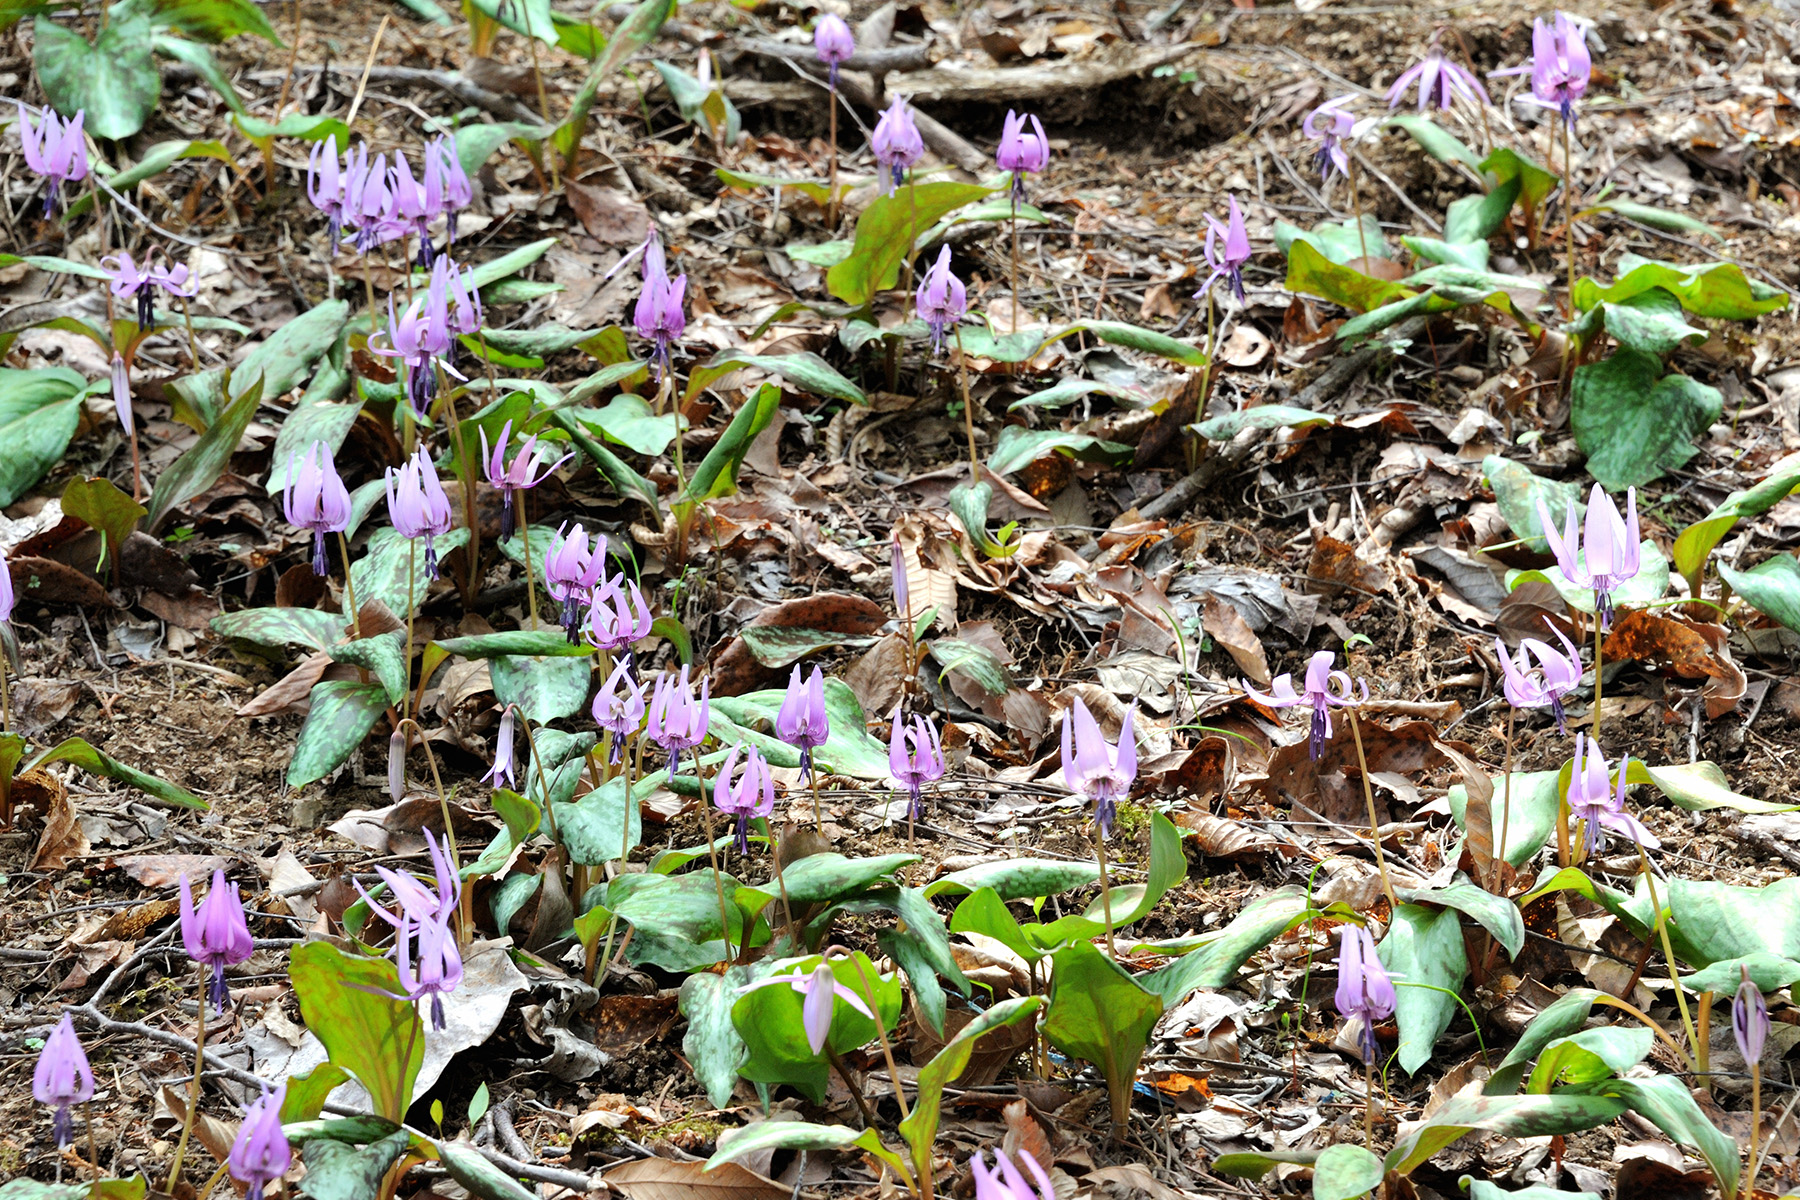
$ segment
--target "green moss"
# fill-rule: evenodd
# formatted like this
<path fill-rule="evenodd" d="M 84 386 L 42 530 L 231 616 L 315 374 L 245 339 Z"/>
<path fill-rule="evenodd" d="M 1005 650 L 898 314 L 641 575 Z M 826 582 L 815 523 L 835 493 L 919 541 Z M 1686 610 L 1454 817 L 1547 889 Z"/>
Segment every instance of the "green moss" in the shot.
<path fill-rule="evenodd" d="M 1123 838 L 1133 839 L 1148 832 L 1150 821 L 1150 812 L 1145 808 L 1132 802 L 1122 802 L 1117 807 L 1114 826 L 1115 834 Z"/>
<path fill-rule="evenodd" d="M 660 1126 L 643 1137 L 645 1141 L 666 1141 L 678 1138 L 689 1144 L 702 1143 L 715 1143 L 729 1126 L 712 1117 L 700 1115 L 690 1115 Z"/>

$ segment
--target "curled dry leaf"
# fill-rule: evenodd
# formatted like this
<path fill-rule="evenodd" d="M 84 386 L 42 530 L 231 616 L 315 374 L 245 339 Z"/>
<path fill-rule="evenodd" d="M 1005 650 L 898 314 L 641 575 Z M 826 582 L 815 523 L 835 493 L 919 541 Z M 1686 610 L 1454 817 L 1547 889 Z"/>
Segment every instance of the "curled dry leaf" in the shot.
<path fill-rule="evenodd" d="M 1271 675 L 1262 643 L 1236 609 L 1209 594 L 1203 600 L 1203 630 L 1228 652 L 1236 664 L 1253 683 L 1265 688 L 1270 685 Z"/>
<path fill-rule="evenodd" d="M 1276 854 L 1295 855 L 1299 849 L 1240 822 L 1218 817 L 1208 813 L 1189 810 L 1174 812 L 1171 818 L 1177 826 L 1188 832 L 1188 840 L 1192 840 L 1203 854 L 1210 858 L 1237 859 L 1263 859 Z"/>
<path fill-rule="evenodd" d="M 61 780 L 43 770 L 33 770 L 19 776 L 13 780 L 13 796 L 16 803 L 32 802 L 44 816 L 44 829 L 29 864 L 31 871 L 56 871 L 65 867 L 73 860 L 87 855 L 91 845 L 81 826 Z"/>
<path fill-rule="evenodd" d="M 1678 678 L 1707 680 L 1702 689 L 1708 718 L 1712 720 L 1734 709 L 1746 690 L 1747 678 L 1731 657 L 1727 642 L 1728 632 L 1723 626 L 1642 610 L 1625 613 L 1605 638 L 1603 650 L 1606 661 L 1634 661 L 1663 666 Z"/>

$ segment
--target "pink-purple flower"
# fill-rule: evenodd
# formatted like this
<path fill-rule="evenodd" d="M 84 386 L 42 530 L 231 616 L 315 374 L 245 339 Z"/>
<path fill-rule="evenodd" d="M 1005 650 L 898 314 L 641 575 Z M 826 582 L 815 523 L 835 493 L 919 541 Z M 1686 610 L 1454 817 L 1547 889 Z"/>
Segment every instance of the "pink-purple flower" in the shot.
<path fill-rule="evenodd" d="M 186 952 L 195 963 L 213 969 L 208 997 L 218 1011 L 223 1012 L 229 999 L 224 972 L 226 966 L 243 962 L 253 953 L 253 946 L 237 884 L 227 882 L 224 870 L 214 871 L 209 892 L 196 910 L 185 873 L 179 879 L 180 902 L 179 906 L 180 930 Z"/>
<path fill-rule="evenodd" d="M 1393 1015 L 1397 1001 L 1395 986 L 1379 959 L 1374 939 L 1366 927 L 1354 924 L 1339 926 L 1341 941 L 1335 1003 L 1341 1016 L 1361 1019 L 1361 1049 L 1365 1063 L 1374 1063 L 1381 1049 L 1373 1031 L 1374 1023 Z"/>
<path fill-rule="evenodd" d="M 687 664 L 682 666 L 678 680 L 672 673 L 664 673 L 656 682 L 648 715 L 647 734 L 669 757 L 669 779 L 673 783 L 681 754 L 702 744 L 708 735 L 710 713 L 709 678 L 702 678 L 697 701 L 694 695 Z"/>
<path fill-rule="evenodd" d="M 1003 130 L 996 154 L 998 168 L 1012 173 L 1011 196 L 1015 204 L 1025 201 L 1024 175 L 1042 173 L 1049 161 L 1048 139 L 1036 114 L 1021 114 L 1009 109 L 1003 123 Z"/>
<path fill-rule="evenodd" d="M 578 643 L 582 608 L 603 576 L 607 561 L 607 540 L 604 534 L 597 534 L 591 547 L 582 525 L 576 522 L 572 527 L 565 525 L 556 532 L 545 555 L 544 574 L 546 591 L 563 606 L 563 624 L 570 645 Z"/>
<path fill-rule="evenodd" d="M 1639 573 L 1640 565 L 1640 529 L 1635 503 L 1635 488 L 1628 488 L 1627 510 L 1624 518 L 1599 483 L 1593 485 L 1579 542 L 1577 536 L 1577 516 L 1573 499 L 1567 503 L 1565 527 L 1559 534 L 1541 497 L 1536 502 L 1544 536 L 1564 577 L 1574 586 L 1593 590 L 1602 628 L 1609 630 L 1614 612 L 1612 593 Z"/>
<path fill-rule="evenodd" d="M 447 1027 L 443 998 L 455 990 L 463 977 L 463 965 L 456 936 L 451 928 L 452 910 L 418 923 L 404 922 L 396 939 L 398 975 L 405 997 L 415 1002 L 430 996 L 431 1027 L 438 1031 Z"/>
<path fill-rule="evenodd" d="M 0 625 L 9 622 L 16 604 L 16 594 L 4 550 L 0 548 Z M 4 665 L 0 665 L 0 669 L 4 669 Z"/>
<path fill-rule="evenodd" d="M 836 91 L 840 65 L 854 56 L 856 49 L 854 35 L 846 22 L 835 13 L 825 13 L 819 17 L 814 26 L 813 37 L 816 58 L 828 65 L 830 90 Z"/>
<path fill-rule="evenodd" d="M 337 252 L 350 201 L 349 184 L 356 175 L 359 157 L 366 175 L 367 145 L 344 151 L 346 162 L 341 163 L 335 133 L 314 144 L 309 153 L 306 185 L 308 198 L 313 207 L 326 217 L 328 225 L 328 244 L 333 255 Z"/>
<path fill-rule="evenodd" d="M 460 898 L 462 885 L 460 875 L 447 853 L 447 841 L 441 844 L 428 828 L 424 833 L 433 866 L 435 891 L 427 887 L 413 875 L 380 865 L 374 868 L 389 890 L 396 908 L 392 912 L 378 904 L 360 884 L 353 880 L 353 884 L 372 912 L 397 930 L 408 922 L 419 923 L 456 910 Z"/>
<path fill-rule="evenodd" d="M 74 117 L 65 123 L 47 106 L 41 110 L 38 122 L 34 127 L 24 104 L 14 101 L 19 114 L 17 123 L 27 167 L 35 174 L 48 182 L 43 211 L 45 218 L 53 211 L 63 184 L 85 179 L 89 170 L 83 130 L 85 110 L 78 110 Z"/>
<path fill-rule="evenodd" d="M 1225 278 L 1239 304 L 1245 303 L 1245 293 L 1241 273 L 1253 255 L 1243 215 L 1234 194 L 1229 199 L 1229 221 L 1222 225 L 1213 215 L 1207 213 L 1208 230 L 1203 247 L 1204 260 L 1212 270 L 1194 297 L 1199 300 L 1207 295 L 1216 281 Z"/>
<path fill-rule="evenodd" d="M 1329 651 L 1320 651 L 1310 657 L 1305 677 L 1305 693 L 1296 693 L 1291 674 L 1285 673 L 1275 679 L 1268 693 L 1256 692 L 1246 681 L 1243 686 L 1248 695 L 1271 708 L 1310 705 L 1312 712 L 1309 740 L 1309 757 L 1316 762 L 1323 753 L 1325 742 L 1333 735 L 1329 709 L 1366 702 L 1369 694 L 1366 682 L 1352 680 L 1347 672 L 1331 670 L 1335 655 Z M 1355 691 L 1360 682 L 1360 700 Z"/>
<path fill-rule="evenodd" d="M 1018 1161 L 1031 1173 L 1032 1180 L 1028 1181 L 1013 1160 L 1003 1150 L 995 1149 L 995 1168 L 988 1168 L 983 1154 L 979 1152 L 967 1161 L 974 1182 L 975 1200 L 1056 1200 L 1055 1190 L 1048 1175 L 1032 1154 L 1021 1147 L 1016 1152 Z"/>
<path fill-rule="evenodd" d="M 348 492 L 336 470 L 330 448 L 323 441 L 315 440 L 297 464 L 290 453 L 284 496 L 285 512 L 290 525 L 312 531 L 314 535 L 313 568 L 316 575 L 323 577 L 330 571 L 326 547 L 326 533 L 343 532 L 348 526 L 351 510 Z"/>
<path fill-rule="evenodd" d="M 634 310 L 634 324 L 640 336 L 653 343 L 653 360 L 659 381 L 671 366 L 670 347 L 686 330 L 685 306 L 686 273 L 671 281 L 667 273 L 665 254 L 654 225 L 648 233 L 644 247 L 642 267 L 643 285 Z"/>
<path fill-rule="evenodd" d="M 812 751 L 827 742 L 830 733 L 829 720 L 824 698 L 822 669 L 815 667 L 809 678 L 802 681 L 801 668 L 796 664 L 775 722 L 776 735 L 785 743 L 799 749 L 802 780 L 808 779 L 813 768 Z"/>
<path fill-rule="evenodd" d="M 1589 83 L 1592 66 L 1582 22 L 1558 10 L 1551 19 L 1537 18 L 1533 26 L 1533 58 L 1529 68 L 1522 66 L 1494 72 L 1495 76 L 1530 73 L 1532 97 L 1524 102 L 1558 110 L 1564 121 L 1573 124 L 1574 106 L 1584 93 Z"/>
<path fill-rule="evenodd" d="M 33 1076 L 33 1096 L 35 1100 L 53 1108 L 53 1135 L 59 1151 L 68 1147 L 73 1139 L 72 1105 L 92 1099 L 95 1086 L 90 1064 L 66 1010 L 46 1041 L 35 1066 Z"/>
<path fill-rule="evenodd" d="M 135 320 L 140 329 L 147 330 L 154 326 L 153 306 L 152 275 L 148 268 L 140 269 L 129 252 L 122 250 L 117 255 L 102 257 L 100 264 L 109 277 L 109 291 L 116 299 L 133 301 L 135 305 Z"/>
<path fill-rule="evenodd" d="M 892 194 L 904 180 L 905 174 L 924 154 L 924 145 L 905 97 L 896 95 L 888 109 L 884 110 L 871 137 L 871 151 L 881 168 L 881 192 L 885 195 Z"/>
<path fill-rule="evenodd" d="M 1118 801 L 1128 798 L 1136 777 L 1135 704 L 1126 710 L 1117 744 L 1109 744 L 1094 717 L 1080 698 L 1076 696 L 1065 716 L 1061 736 L 1061 765 L 1066 786 L 1095 802 L 1097 821 L 1103 838 L 1109 837 Z"/>
<path fill-rule="evenodd" d="M 373 160 L 368 159 L 365 151 L 351 161 L 344 184 L 343 224 L 356 231 L 355 246 L 359 253 L 365 253 L 398 235 L 391 222 L 393 204 L 385 155 L 376 155 Z"/>
<path fill-rule="evenodd" d="M 128 437 L 134 434 L 134 418 L 130 380 L 129 367 L 121 352 L 114 348 L 110 363 L 110 382 L 116 413 L 122 429 Z"/>
<path fill-rule="evenodd" d="M 497 787 L 503 786 L 510 789 L 515 787 L 517 770 L 515 759 L 515 707 L 509 704 L 503 711 L 497 732 L 494 762 L 483 780 Z"/>
<path fill-rule="evenodd" d="M 909 724 L 903 723 L 903 713 L 896 709 L 890 734 L 889 757 L 890 773 L 898 784 L 907 789 L 910 797 L 909 819 L 918 821 L 923 811 L 923 785 L 942 779 L 946 767 L 936 729 L 927 717 L 916 714 Z"/>
<path fill-rule="evenodd" d="M 776 974 L 754 982 L 739 989 L 739 995 L 764 987 L 785 985 L 803 996 L 803 1029 L 814 1055 L 823 1053 L 832 1027 L 836 1003 L 839 999 L 866 1017 L 873 1019 L 873 1014 L 868 1005 L 858 993 L 838 982 L 828 962 L 823 961 L 811 972 L 805 972 L 796 967 L 791 973 Z"/>
<path fill-rule="evenodd" d="M 1740 965 L 1741 983 L 1734 996 L 1732 1007 L 1732 1030 L 1735 1042 L 1748 1067 L 1760 1063 L 1765 1043 L 1770 1030 L 1770 1020 L 1765 999 L 1761 990 L 1752 979 L 1747 965 Z"/>
<path fill-rule="evenodd" d="M 1425 58 L 1401 74 L 1387 92 L 1386 99 L 1390 108 L 1399 107 L 1409 89 L 1417 88 L 1417 110 L 1423 112 L 1428 106 L 1448 111 L 1458 100 L 1477 106 L 1488 103 L 1488 95 L 1480 81 L 1466 69 L 1433 49 Z"/>
<path fill-rule="evenodd" d="M 654 622 L 651 612 L 637 584 L 626 580 L 622 574 L 617 574 L 594 590 L 584 631 L 586 640 L 597 648 L 608 653 L 624 652 L 628 670 L 632 659 L 631 646 L 650 634 Z"/>
<path fill-rule="evenodd" d="M 400 468 L 389 467 L 384 475 L 390 521 L 397 532 L 409 539 L 425 538 L 425 566 L 430 579 L 439 578 L 433 538 L 449 533 L 454 521 L 454 514 L 426 448 L 420 445 Z"/>
<path fill-rule="evenodd" d="M 1347 94 L 1332 99 L 1320 105 L 1309 113 L 1301 125 L 1305 137 L 1320 143 L 1315 155 L 1315 166 L 1323 179 L 1328 179 L 1334 169 L 1341 174 L 1348 174 L 1349 164 L 1345 144 L 1354 132 L 1355 118 L 1345 107 L 1355 101 L 1355 94 Z"/>
<path fill-rule="evenodd" d="M 494 446 L 490 450 L 484 428 L 480 433 L 483 460 L 487 481 L 503 494 L 502 539 L 509 538 L 516 527 L 516 493 L 533 488 L 571 459 L 574 454 L 569 454 L 547 465 L 538 455 L 538 435 L 526 437 L 510 462 L 506 461 L 505 454 L 511 438 L 512 423 L 509 419 L 504 425 Z"/>
<path fill-rule="evenodd" d="M 644 722 L 646 711 L 645 688 L 632 678 L 630 661 L 621 659 L 615 666 L 593 701 L 591 712 L 597 727 L 613 735 L 609 759 L 614 765 L 620 761 L 626 740 L 637 732 Z"/>
<path fill-rule="evenodd" d="M 285 1080 L 273 1091 L 268 1091 L 266 1083 L 260 1096 L 248 1106 L 238 1133 L 228 1153 L 227 1165 L 232 1178 L 246 1185 L 245 1200 L 262 1200 L 264 1188 L 282 1178 L 292 1163 L 291 1149 L 282 1125 L 281 1111 L 286 1095 L 287 1084 Z"/>
<path fill-rule="evenodd" d="M 915 297 L 916 313 L 930 328 L 934 355 L 941 353 L 947 332 L 960 322 L 966 311 L 966 287 L 950 268 L 951 248 L 946 245 L 941 248 L 939 256 L 921 278 Z"/>
<path fill-rule="evenodd" d="M 1567 731 L 1561 698 L 1577 686 L 1582 674 L 1579 651 L 1561 629 L 1545 620 L 1562 645 L 1564 650 L 1559 652 L 1540 639 L 1522 638 L 1515 656 L 1508 653 L 1502 640 L 1496 637 L 1495 648 L 1503 669 L 1505 695 L 1514 708 L 1551 707 L 1560 730 Z M 1530 663 L 1534 657 L 1538 665 L 1534 668 Z"/>
<path fill-rule="evenodd" d="M 735 819 L 736 849 L 741 856 L 749 854 L 748 829 L 751 818 L 768 818 L 774 810 L 775 800 L 773 780 L 767 761 L 754 746 L 733 746 L 718 769 L 713 790 L 714 805 L 722 812 Z M 743 773 L 734 781 L 740 750 L 746 751 Z"/>
<path fill-rule="evenodd" d="M 1585 849 L 1590 857 L 1604 848 L 1606 829 L 1622 834 L 1644 849 L 1660 847 L 1660 840 L 1625 809 L 1629 757 L 1620 761 L 1616 787 L 1609 787 L 1609 768 L 1597 743 L 1578 733 L 1570 780 L 1566 798 L 1571 814 L 1585 822 Z"/>

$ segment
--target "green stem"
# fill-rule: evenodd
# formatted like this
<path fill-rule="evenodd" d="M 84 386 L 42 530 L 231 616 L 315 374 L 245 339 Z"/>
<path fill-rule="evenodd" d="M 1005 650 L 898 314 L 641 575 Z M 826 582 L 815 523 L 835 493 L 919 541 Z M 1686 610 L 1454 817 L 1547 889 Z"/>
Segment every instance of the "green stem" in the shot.
<path fill-rule="evenodd" d="M 1752 1117 L 1747 1160 L 1748 1178 L 1738 1192 L 1739 1197 L 1755 1198 L 1754 1184 L 1759 1165 L 1757 1154 L 1758 1137 L 1760 1129 L 1760 1112 L 1761 1070 L 1760 1061 L 1750 1064 L 1753 1094 Z"/>
<path fill-rule="evenodd" d="M 1675 997 L 1692 1053 L 1687 1056 L 1690 1068 L 1698 1069 L 1697 1053 L 1699 1042 L 1683 989 L 1676 970 L 1677 959 L 1673 952 L 1667 926 L 1655 887 L 1654 874 L 1642 845 L 1634 842 L 1638 851 L 1655 916 L 1655 928 L 1665 955 L 1665 964 L 1675 992 Z M 1625 770 L 1625 764 L 1621 763 L 1621 770 Z"/>
<path fill-rule="evenodd" d="M 729 922 L 718 856 L 710 801 L 706 793 L 706 780 L 699 747 L 695 745 L 694 752 L 696 776 L 699 787 L 699 806 L 702 811 L 709 855 L 721 917 L 721 935 L 728 961 L 733 956 L 729 933 Z"/>
<path fill-rule="evenodd" d="M 535 631 L 539 626 L 536 590 L 536 582 L 530 549 L 526 504 L 526 489 L 517 489 L 514 494 L 520 534 L 525 562 L 525 574 L 527 590 L 530 627 Z"/>
<path fill-rule="evenodd" d="M 1387 872 L 1372 790 L 1357 713 L 1353 706 L 1348 709 L 1360 769 L 1370 825 L 1372 841 L 1382 888 L 1389 902 L 1391 912 L 1396 912 L 1400 907 Z"/>
<path fill-rule="evenodd" d="M 342 531 L 338 531 L 336 535 L 339 543 L 345 572 L 346 599 L 351 612 L 353 631 L 356 638 L 361 639 L 359 610 L 356 600 L 352 575 L 350 554 L 347 539 Z"/>
<path fill-rule="evenodd" d="M 198 1020 L 194 1068 L 187 1109 L 164 1191 L 171 1195 L 175 1193 L 187 1147 L 199 1107 L 204 1065 L 204 1049 L 206 1033 L 206 1012 L 208 1004 L 207 969 L 206 964 L 199 964 L 200 982 Z"/>
<path fill-rule="evenodd" d="M 1505 895 L 1507 890 L 1506 876 L 1508 865 L 1506 853 L 1510 816 L 1511 779 L 1514 766 L 1514 739 L 1516 711 L 1509 704 L 1506 737 L 1506 747 L 1503 789 L 1503 809 L 1499 844 L 1495 848 L 1494 878 L 1492 890 L 1497 894 Z"/>
<path fill-rule="evenodd" d="M 1095 839 L 1103 906 L 1103 915 L 1106 933 L 1108 955 L 1116 960 L 1117 956 L 1114 935 L 1112 908 L 1110 901 L 1110 885 L 1106 854 L 1104 832 L 1097 829 L 1097 835 Z"/>

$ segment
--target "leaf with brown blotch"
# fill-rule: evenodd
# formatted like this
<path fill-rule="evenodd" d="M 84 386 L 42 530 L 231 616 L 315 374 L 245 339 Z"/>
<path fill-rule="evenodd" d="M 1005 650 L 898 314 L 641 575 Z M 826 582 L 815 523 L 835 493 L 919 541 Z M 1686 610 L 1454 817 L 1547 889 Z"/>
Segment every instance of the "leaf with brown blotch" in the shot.
<path fill-rule="evenodd" d="M 1748 680 L 1729 654 L 1728 633 L 1722 626 L 1643 610 L 1629 612 L 1617 621 L 1602 645 L 1606 661 L 1634 661 L 1663 666 L 1678 678 L 1707 680 L 1703 690 L 1707 715 L 1712 720 L 1734 709 L 1746 690 Z"/>
<path fill-rule="evenodd" d="M 803 627 L 833 633 L 862 636 L 878 630 L 890 617 L 885 610 L 868 597 L 835 592 L 821 592 L 772 605 L 756 616 L 749 624 L 759 627 Z M 713 695 L 738 696 L 784 678 L 785 674 L 762 665 L 742 637 L 735 637 L 716 658 L 711 673 Z"/>
<path fill-rule="evenodd" d="M 726 1163 L 710 1171 L 703 1170 L 703 1162 L 679 1162 L 653 1157 L 624 1163 L 607 1171 L 603 1177 L 607 1184 L 623 1193 L 630 1200 L 790 1200 L 791 1189 L 735 1163 Z"/>
<path fill-rule="evenodd" d="M 1188 810 L 1171 812 L 1171 821 L 1184 831 L 1184 841 L 1191 838 L 1206 857 L 1225 859 L 1264 859 L 1277 854 L 1293 855 L 1299 853 L 1297 848 L 1240 822 L 1201 811 Z"/>

